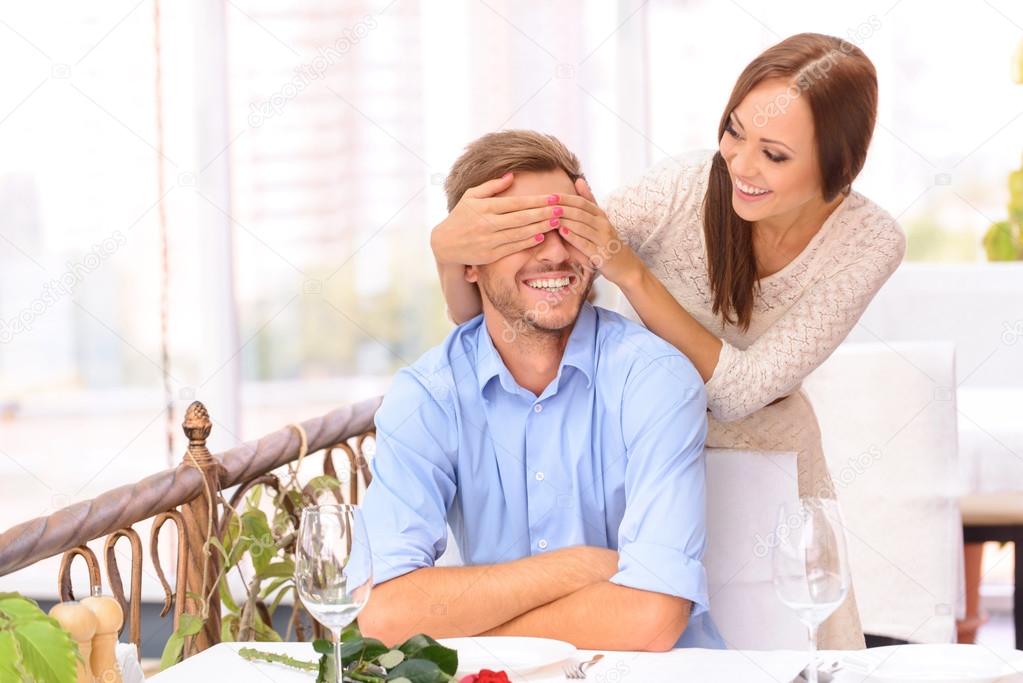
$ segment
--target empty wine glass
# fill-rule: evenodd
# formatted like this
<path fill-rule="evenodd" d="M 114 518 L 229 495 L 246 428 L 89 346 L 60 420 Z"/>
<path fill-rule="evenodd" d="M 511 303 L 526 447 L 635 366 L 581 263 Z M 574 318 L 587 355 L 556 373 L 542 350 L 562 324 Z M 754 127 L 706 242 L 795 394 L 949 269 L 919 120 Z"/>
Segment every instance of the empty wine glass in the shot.
<path fill-rule="evenodd" d="M 296 545 L 295 566 L 295 580 L 298 594 L 306 610 L 333 634 L 335 642 L 335 660 L 338 682 L 342 682 L 341 642 L 340 635 L 343 629 L 355 619 L 368 601 L 372 585 L 371 553 L 362 511 L 355 505 L 319 505 L 305 508 L 302 512 Z"/>
<path fill-rule="evenodd" d="M 775 590 L 782 602 L 792 609 L 809 630 L 811 656 L 808 683 L 817 683 L 817 634 L 819 626 L 836 610 L 848 594 L 850 581 L 844 531 L 838 504 L 834 499 L 801 498 L 798 503 L 788 503 L 779 507 L 775 541 L 772 553 L 772 571 Z"/>

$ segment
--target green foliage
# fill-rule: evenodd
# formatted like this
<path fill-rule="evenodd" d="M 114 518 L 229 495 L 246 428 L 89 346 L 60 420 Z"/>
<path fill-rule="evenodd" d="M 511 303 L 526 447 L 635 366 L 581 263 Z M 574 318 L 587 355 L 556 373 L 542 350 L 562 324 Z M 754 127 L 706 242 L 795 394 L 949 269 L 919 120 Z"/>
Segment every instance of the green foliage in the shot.
<path fill-rule="evenodd" d="M 401 645 L 389 649 L 378 640 L 362 637 L 357 628 L 350 627 L 342 633 L 340 643 L 345 683 L 380 683 L 387 681 L 394 683 L 447 683 L 452 680 L 458 666 L 457 652 L 441 645 L 431 638 L 422 634 L 414 636 Z M 273 662 L 303 670 L 318 672 L 317 683 L 331 683 L 335 680 L 333 645 L 324 639 L 313 642 L 314 651 L 321 656 L 317 663 L 300 660 L 284 655 L 263 652 L 249 648 L 240 649 L 238 654 L 247 660 Z"/>
<path fill-rule="evenodd" d="M 77 645 L 55 619 L 46 615 L 35 602 L 16 593 L 0 593 L 0 681 L 36 681 L 50 683 L 74 683 L 77 677 L 76 662 L 78 655 Z"/>
<path fill-rule="evenodd" d="M 263 485 L 252 487 L 241 510 L 231 510 L 222 538 L 213 537 L 208 542 L 206 550 L 219 558 L 220 572 L 212 586 L 205 587 L 207 592 L 219 594 L 222 607 L 220 638 L 223 642 L 241 641 L 278 642 L 283 639 L 270 622 L 283 600 L 291 595 L 301 611 L 294 580 L 294 539 L 297 532 L 297 518 L 303 508 L 316 503 L 327 495 L 341 503 L 341 483 L 333 477 L 319 475 L 301 487 L 293 469 L 277 493 Z M 181 660 L 191 636 L 200 633 L 209 615 L 201 613 L 197 615 L 185 615 L 166 644 L 161 662 L 161 670 Z M 241 597 L 233 594 L 225 577 L 235 571 L 245 583 L 245 593 Z M 376 642 L 362 641 L 373 657 L 388 649 Z M 189 597 L 204 610 L 208 608 L 206 596 L 189 593 Z"/>
<path fill-rule="evenodd" d="M 993 223 L 983 237 L 983 245 L 989 261 L 1008 261 L 1023 260 L 1023 168 L 1010 173 L 1008 180 L 1010 197 L 1008 205 L 1008 220 Z M 1018 46 L 1013 63 L 1013 80 L 1018 84 L 1023 84 L 1023 41 Z"/>
<path fill-rule="evenodd" d="M 161 670 L 176 663 L 181 657 L 186 637 L 193 636 L 199 633 L 205 624 L 205 620 L 198 616 L 185 613 L 181 615 L 178 629 L 169 637 L 162 654 L 160 664 Z"/>
<path fill-rule="evenodd" d="M 1000 221 L 991 225 L 983 239 L 983 244 L 989 261 L 1015 261 L 1019 253 L 1019 227 L 1009 221 Z"/>

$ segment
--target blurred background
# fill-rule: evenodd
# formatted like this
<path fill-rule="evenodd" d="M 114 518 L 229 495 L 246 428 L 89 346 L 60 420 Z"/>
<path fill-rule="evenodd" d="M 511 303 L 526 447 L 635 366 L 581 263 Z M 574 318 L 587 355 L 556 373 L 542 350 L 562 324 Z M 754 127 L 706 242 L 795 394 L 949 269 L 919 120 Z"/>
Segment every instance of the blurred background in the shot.
<path fill-rule="evenodd" d="M 236 0 L 171 2 L 112 0 L 103 3 L 25 2 L 0 9 L 0 312 L 0 475 L 4 480 L 0 528 L 55 510 L 176 463 L 185 445 L 178 425 L 187 403 L 202 399 L 215 421 L 210 446 L 216 451 L 387 388 L 389 375 L 441 340 L 449 330 L 429 248 L 429 229 L 444 216 L 443 177 L 466 143 L 495 128 L 532 128 L 555 134 L 579 155 L 598 199 L 666 155 L 715 146 L 716 125 L 736 77 L 753 56 L 790 34 L 807 31 L 835 34 L 859 45 L 875 63 L 880 81 L 879 119 L 867 165 L 854 187 L 896 216 L 909 235 L 908 261 L 943 275 L 927 280 L 937 307 L 960 273 L 1003 267 L 986 261 L 1020 257 L 1009 182 L 1023 151 L 1023 88 L 1020 77 L 1023 4 L 1006 0 L 935 3 L 919 0 L 850 3 L 686 0 L 370 2 Z M 988 335 L 1023 335 L 1019 291 Z M 989 581 L 1011 578 L 1011 563 L 990 552 Z M 996 359 L 980 371 L 1018 388 Z"/>

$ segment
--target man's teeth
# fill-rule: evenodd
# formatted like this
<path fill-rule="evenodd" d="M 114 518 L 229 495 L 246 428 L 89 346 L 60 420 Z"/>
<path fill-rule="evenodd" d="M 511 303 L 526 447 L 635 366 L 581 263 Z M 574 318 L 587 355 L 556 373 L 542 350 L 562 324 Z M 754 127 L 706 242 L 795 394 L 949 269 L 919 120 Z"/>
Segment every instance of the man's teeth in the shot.
<path fill-rule="evenodd" d="M 568 286 L 570 283 L 570 278 L 566 277 L 560 278 L 532 280 L 526 282 L 527 285 L 533 288 L 542 289 L 559 289 Z"/>
<path fill-rule="evenodd" d="M 757 188 L 753 186 L 745 184 L 740 179 L 735 179 L 735 183 L 738 188 L 743 192 L 750 195 L 757 195 L 766 194 L 769 190 Z"/>

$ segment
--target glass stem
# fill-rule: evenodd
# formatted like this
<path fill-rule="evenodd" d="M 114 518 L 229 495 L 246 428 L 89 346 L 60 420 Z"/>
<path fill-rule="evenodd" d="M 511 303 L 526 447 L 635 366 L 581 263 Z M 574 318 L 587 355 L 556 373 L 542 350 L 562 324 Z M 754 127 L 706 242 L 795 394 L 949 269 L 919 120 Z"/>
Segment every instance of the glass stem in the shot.
<path fill-rule="evenodd" d="M 334 653 L 336 676 L 336 683 L 343 683 L 343 673 L 341 653 L 341 634 L 342 630 L 339 628 L 331 630 L 335 642 Z"/>
<path fill-rule="evenodd" d="M 808 669 L 808 676 L 807 683 L 818 683 L 817 652 L 817 645 L 818 627 L 816 624 L 809 627 L 810 643 L 810 651 L 811 657 Z"/>

